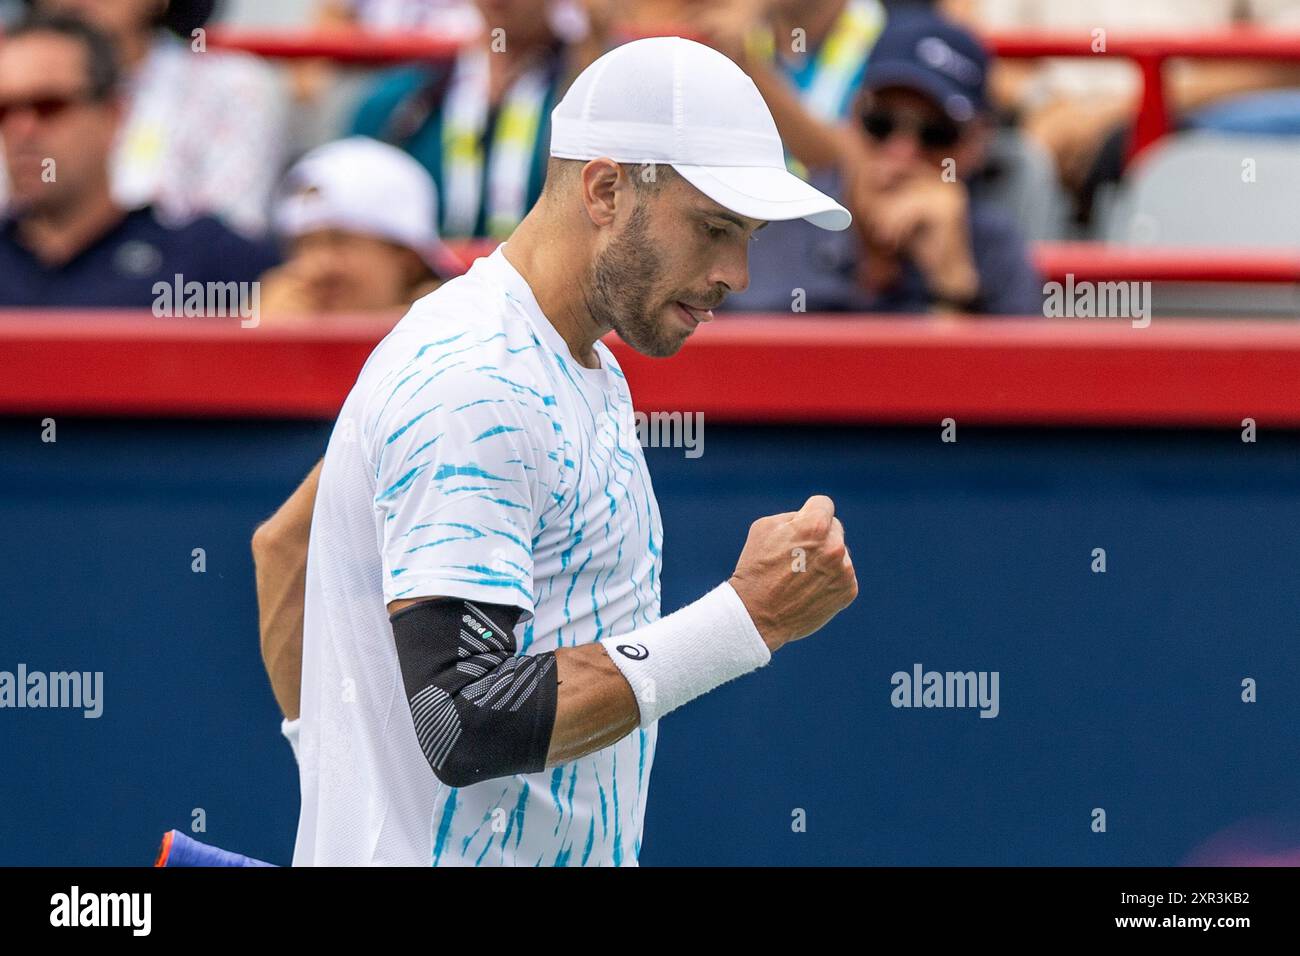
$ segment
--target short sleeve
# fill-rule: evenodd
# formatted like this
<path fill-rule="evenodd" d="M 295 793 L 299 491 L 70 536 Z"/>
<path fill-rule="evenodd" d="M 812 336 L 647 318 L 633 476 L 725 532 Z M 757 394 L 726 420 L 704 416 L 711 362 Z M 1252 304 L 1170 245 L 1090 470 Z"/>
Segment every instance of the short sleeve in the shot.
<path fill-rule="evenodd" d="M 376 471 L 374 509 L 379 528 L 385 603 L 414 597 L 447 596 L 519 607 L 528 618 L 534 612 L 533 543 L 539 517 L 547 506 L 554 426 L 546 404 L 536 393 L 502 375 L 478 370 L 439 376 L 436 385 L 419 392 L 400 391 L 379 414 L 370 439 Z"/>
<path fill-rule="evenodd" d="M 300 718 L 291 720 L 284 718 L 281 725 L 281 732 L 290 745 L 296 762 L 299 758 Z"/>

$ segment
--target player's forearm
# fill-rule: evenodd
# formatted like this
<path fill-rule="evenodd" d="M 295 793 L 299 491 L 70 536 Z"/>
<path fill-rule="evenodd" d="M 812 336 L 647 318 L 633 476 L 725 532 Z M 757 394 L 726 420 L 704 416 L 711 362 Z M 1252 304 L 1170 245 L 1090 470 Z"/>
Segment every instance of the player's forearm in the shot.
<path fill-rule="evenodd" d="M 278 577 L 272 582 L 264 584 L 261 573 L 258 578 L 259 621 L 263 662 L 278 705 L 287 719 L 295 720 L 299 717 L 300 701 L 302 632 L 303 625 L 302 592 L 305 586 L 305 573 L 298 576 Z"/>
<path fill-rule="evenodd" d="M 638 705 L 631 687 L 603 647 L 596 643 L 578 647 L 563 648 L 556 652 L 558 691 L 557 710 L 546 761 L 547 768 L 568 762 L 617 742 L 637 727 L 640 719 Z"/>
<path fill-rule="evenodd" d="M 574 759 L 615 743 L 638 726 L 645 726 L 679 706 L 769 662 L 781 642 L 774 634 L 771 640 L 763 634 L 768 622 L 760 611 L 758 620 L 736 587 L 745 588 L 745 583 L 733 577 L 695 602 L 644 627 L 577 648 L 565 648 L 556 652 L 558 688 L 556 718 L 547 759 L 547 767 Z"/>
<path fill-rule="evenodd" d="M 321 467 L 319 462 L 299 487 L 272 517 L 256 530 L 252 542 L 259 613 L 259 626 L 262 657 L 276 700 L 285 716 L 292 721 L 298 717 L 300 704 L 301 664 L 307 554 L 312 516 Z"/>

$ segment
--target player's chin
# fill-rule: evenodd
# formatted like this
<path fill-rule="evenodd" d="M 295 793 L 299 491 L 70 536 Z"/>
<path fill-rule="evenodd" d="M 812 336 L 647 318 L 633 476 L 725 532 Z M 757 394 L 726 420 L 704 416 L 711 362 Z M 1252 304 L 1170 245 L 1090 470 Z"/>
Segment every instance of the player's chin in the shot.
<path fill-rule="evenodd" d="M 670 357 L 677 354 L 681 350 L 690 334 L 686 333 L 673 342 L 665 344 L 664 349 L 660 352 L 658 357 Z"/>
<path fill-rule="evenodd" d="M 615 326 L 622 340 L 640 354 L 654 358 L 670 357 L 679 352 L 693 331 L 683 319 L 679 310 L 675 304 L 669 303 L 659 310 L 657 314 L 646 311 L 645 315 L 651 316 L 654 324 L 640 323 Z"/>
<path fill-rule="evenodd" d="M 669 303 L 662 312 L 659 338 L 663 356 L 672 355 L 679 351 L 700 323 L 676 303 Z"/>
<path fill-rule="evenodd" d="M 634 344 L 629 342 L 637 352 L 652 358 L 664 358 L 676 355 L 682 348 L 689 333 L 674 332 L 658 336 L 652 341 L 642 341 Z"/>
<path fill-rule="evenodd" d="M 624 341 L 637 352 L 651 358 L 664 358 L 676 355 L 682 348 L 689 334 L 678 331 L 657 334 L 652 340 L 641 336 L 633 341 L 624 336 Z"/>

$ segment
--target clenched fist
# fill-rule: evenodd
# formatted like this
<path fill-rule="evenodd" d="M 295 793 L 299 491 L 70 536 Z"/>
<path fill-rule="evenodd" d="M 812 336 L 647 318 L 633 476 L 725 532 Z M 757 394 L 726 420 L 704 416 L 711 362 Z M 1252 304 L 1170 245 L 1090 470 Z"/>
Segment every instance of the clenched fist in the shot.
<path fill-rule="evenodd" d="M 825 495 L 812 495 L 800 510 L 761 518 L 753 523 L 730 583 L 748 610 L 760 634 L 773 652 L 788 642 L 811 635 L 856 598 L 859 589 L 845 541 L 842 523 L 834 516 L 834 503 Z"/>

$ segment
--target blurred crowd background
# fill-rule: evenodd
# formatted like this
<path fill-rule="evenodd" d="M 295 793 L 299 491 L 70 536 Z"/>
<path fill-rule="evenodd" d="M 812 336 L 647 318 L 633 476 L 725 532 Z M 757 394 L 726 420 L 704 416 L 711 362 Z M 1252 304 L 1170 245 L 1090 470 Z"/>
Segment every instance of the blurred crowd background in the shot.
<path fill-rule="evenodd" d="M 549 113 L 575 75 L 607 49 L 640 36 L 674 32 L 710 44 L 743 65 L 767 100 L 787 146 L 789 167 L 846 203 L 856 220 L 845 233 L 823 233 L 801 221 L 772 224 L 752 245 L 749 287 L 726 306 L 737 311 L 1040 316 L 1045 312 L 1041 249 L 1069 242 L 1081 257 L 1095 248 L 1244 250 L 1284 258 L 1300 252 L 1300 56 L 1263 49 L 1300 37 L 1300 0 L 912 0 L 28 0 L 0 0 L 0 209 L 0 308 L 151 308 L 158 281 L 260 282 L 260 309 L 269 322 L 308 323 L 328 314 L 399 311 L 508 236 L 541 192 L 548 152 Z M 1110 43 L 1140 36 L 1261 39 L 1261 47 L 1233 58 L 1190 56 L 1169 60 L 1156 102 L 1134 62 L 1108 53 Z M 1293 289 L 1237 284 L 1230 289 L 1171 289 L 1164 306 L 1173 312 L 1297 316 Z M 993 39 L 1064 38 L 1092 55 L 993 57 Z M 1155 101 L 1169 122 L 1151 146 L 1136 139 Z M 339 58 L 330 51 L 382 49 L 382 41 L 412 44 L 403 54 Z M 269 40 L 298 42 L 292 56 L 264 56 Z"/>

